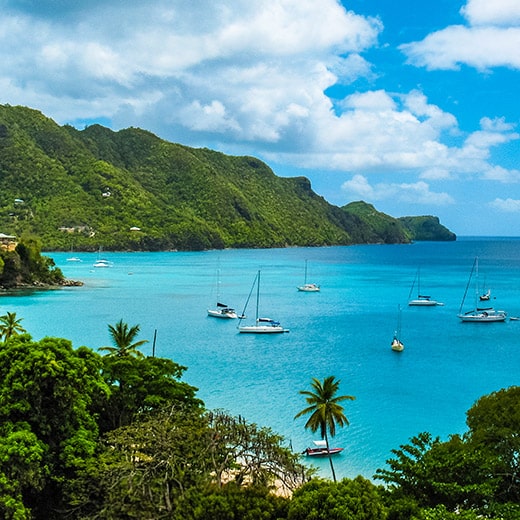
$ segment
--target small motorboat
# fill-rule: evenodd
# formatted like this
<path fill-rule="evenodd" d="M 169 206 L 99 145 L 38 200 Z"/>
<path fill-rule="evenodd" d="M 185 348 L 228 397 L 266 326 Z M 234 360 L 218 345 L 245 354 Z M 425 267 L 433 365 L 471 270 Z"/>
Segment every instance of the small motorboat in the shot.
<path fill-rule="evenodd" d="M 326 440 L 320 440 L 318 441 L 313 441 L 315 446 L 306 448 L 303 453 L 308 456 L 325 456 L 334 455 L 339 453 L 345 449 L 340 447 L 335 447 L 327 449 Z"/>

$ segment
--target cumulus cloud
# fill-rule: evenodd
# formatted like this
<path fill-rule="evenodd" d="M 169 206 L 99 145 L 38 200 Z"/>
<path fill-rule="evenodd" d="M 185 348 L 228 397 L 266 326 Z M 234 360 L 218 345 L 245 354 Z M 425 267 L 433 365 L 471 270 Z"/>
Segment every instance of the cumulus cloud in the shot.
<path fill-rule="evenodd" d="M 454 199 L 448 194 L 444 192 L 435 192 L 431 190 L 429 184 L 423 181 L 412 183 L 378 183 L 371 185 L 366 177 L 358 174 L 342 184 L 342 191 L 350 198 L 362 197 L 365 201 L 373 202 L 385 200 L 392 200 L 398 203 L 409 203 L 421 205 L 437 206 L 441 206 L 454 204 Z"/>
<path fill-rule="evenodd" d="M 493 208 L 506 213 L 520 213 L 520 200 L 518 199 L 507 198 L 507 199 L 497 198 L 488 204 Z"/>
<path fill-rule="evenodd" d="M 393 93 L 380 88 L 364 90 L 348 89 L 341 99 L 331 100 L 326 93 L 332 86 L 352 86 L 357 80 L 374 81 L 379 73 L 363 54 L 376 47 L 383 27 L 381 20 L 347 11 L 337 0 L 229 0 L 225 2 L 176 0 L 145 0 L 133 4 L 119 0 L 68 2 L 64 0 L 6 0 L 0 23 L 0 87 L 3 102 L 33 106 L 61 123 L 98 120 L 111 121 L 114 128 L 139 125 L 168 139 L 195 146 L 206 146 L 258 155 L 267 160 L 304 168 L 364 174 L 394 172 L 412 173 L 427 181 L 452 178 L 460 174 L 501 177 L 502 182 L 515 182 L 515 173 L 491 165 L 492 149 L 518 138 L 512 126 L 502 119 L 482 118 L 480 130 L 464 136 L 454 115 L 431 102 L 420 89 Z M 481 21 L 500 18 L 499 0 L 486 13 L 484 5 L 474 0 L 466 4 L 464 15 L 477 27 L 462 27 L 466 31 L 491 29 Z M 437 194 L 428 192 L 428 183 L 386 186 L 414 194 L 418 201 L 424 192 L 434 201 Z M 417 46 L 408 50 L 425 59 Z M 482 46 L 467 43 L 474 53 Z M 516 29 L 497 25 L 494 30 Z"/>
<path fill-rule="evenodd" d="M 467 4 L 461 8 L 461 12 L 468 20 L 471 25 L 498 25 L 503 26 L 520 25 L 520 3 L 516 0 L 496 0 L 492 1 L 486 0 L 468 0 Z"/>
<path fill-rule="evenodd" d="M 496 67 L 508 67 L 514 69 L 520 69 L 520 55 L 518 51 L 520 47 L 520 3 L 516 0 L 468 0 L 461 10 L 461 14 L 467 19 L 469 25 L 454 25 L 430 34 L 421 41 L 404 44 L 399 47 L 407 56 L 410 63 L 417 66 L 423 66 L 431 70 L 436 69 L 457 69 L 463 64 L 482 70 L 486 70 Z"/>

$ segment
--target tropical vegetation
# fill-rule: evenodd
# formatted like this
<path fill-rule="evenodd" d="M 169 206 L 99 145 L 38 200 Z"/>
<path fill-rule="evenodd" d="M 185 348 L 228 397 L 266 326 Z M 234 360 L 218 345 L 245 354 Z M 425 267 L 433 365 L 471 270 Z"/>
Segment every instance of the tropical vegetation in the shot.
<path fill-rule="evenodd" d="M 264 163 L 255 157 L 234 157 L 207 149 L 197 149 L 165 141 L 145 130 L 130 128 L 115 132 L 97 124 L 81 130 L 68 126 L 60 126 L 39 112 L 25 107 L 0 105 L 0 232 L 19 237 L 27 233 L 40 237 L 47 250 L 96 250 L 101 246 L 107 250 L 198 250 L 231 247 L 269 247 L 343 245 L 355 243 L 394 243 L 422 239 L 412 218 L 402 222 L 358 203 L 341 208 L 330 204 L 312 190 L 308 178 L 280 178 Z M 430 239 L 452 240 L 456 237 L 432 217 L 420 217 L 430 223 Z"/>
<path fill-rule="evenodd" d="M 24 235 L 19 241 L 13 243 L 14 247 L 8 248 L 0 246 L 0 289 L 29 288 L 47 287 L 52 286 L 63 285 L 69 283 L 65 278 L 62 272 L 55 264 L 52 258 L 45 256 L 41 254 L 41 242 L 33 236 Z"/>
<path fill-rule="evenodd" d="M 467 412 L 468 433 L 443 440 L 427 432 L 418 433 L 408 443 L 395 449 L 385 467 L 378 470 L 374 480 L 361 476 L 336 482 L 318 477 L 277 433 L 220 410 L 208 410 L 197 396 L 197 389 L 182 380 L 186 368 L 171 360 L 136 354 L 139 328 L 121 321 L 108 327 L 115 348 L 118 344 L 112 331 L 127 331 L 122 345 L 136 347 L 125 354 L 74 346 L 66 339 L 48 337 L 36 342 L 20 327 L 7 337 L 3 333 L 0 344 L 0 518 L 11 520 L 103 519 L 284 520 L 512 520 L 520 518 L 519 440 L 520 422 L 520 386 L 502 389 L 480 398 Z M 309 417 L 306 426 L 325 435 L 333 434 L 336 427 L 348 424 L 340 403 L 353 397 L 338 395 L 340 381 L 331 376 L 311 381 L 311 390 L 300 391 L 310 405 L 296 415 Z M 2 317 L 2 325 L 20 323 L 21 318 L 10 312 Z"/>
<path fill-rule="evenodd" d="M 354 400 L 355 397 L 348 395 L 337 396 L 337 393 L 339 389 L 340 381 L 333 376 L 328 376 L 321 382 L 318 378 L 313 378 L 311 384 L 312 390 L 301 390 L 300 394 L 305 395 L 308 406 L 296 414 L 295 419 L 306 415 L 310 415 L 304 427 L 309 429 L 314 433 L 319 430 L 321 438 L 325 440 L 327 452 L 330 450 L 329 441 L 329 437 L 334 437 L 336 432 L 336 425 L 341 427 L 350 425 L 348 419 L 340 402 L 347 400 Z M 329 452 L 329 461 L 334 482 L 336 482 L 336 476 L 332 459 L 332 455 Z"/>

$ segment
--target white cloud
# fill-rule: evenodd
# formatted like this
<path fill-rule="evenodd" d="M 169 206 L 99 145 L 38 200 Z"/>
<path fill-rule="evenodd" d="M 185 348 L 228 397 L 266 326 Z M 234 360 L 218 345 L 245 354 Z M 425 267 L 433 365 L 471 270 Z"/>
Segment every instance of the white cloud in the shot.
<path fill-rule="evenodd" d="M 397 203 L 402 203 L 433 206 L 441 206 L 454 204 L 454 199 L 448 194 L 444 192 L 435 192 L 431 191 L 429 184 L 423 181 L 412 183 L 378 183 L 371 185 L 366 177 L 358 174 L 354 176 L 351 180 L 344 182 L 341 189 L 350 199 L 360 197 L 366 201 L 371 202 L 386 200 L 391 200 Z"/>
<path fill-rule="evenodd" d="M 426 66 L 429 70 L 440 69 L 457 69 L 464 64 L 483 70 L 501 66 L 520 69 L 520 56 L 518 52 L 520 45 L 520 28 L 516 27 L 505 28 L 491 27 L 483 27 L 469 28 L 461 26 L 452 26 L 429 35 L 423 41 L 400 45 L 400 49 L 407 55 L 409 63 L 418 66 Z"/>
<path fill-rule="evenodd" d="M 520 3 L 516 0 L 468 0 L 466 5 L 461 8 L 461 12 L 468 20 L 471 25 L 496 25 L 507 26 L 520 24 Z"/>
<path fill-rule="evenodd" d="M 496 198 L 495 200 L 489 203 L 491 207 L 503 212 L 510 213 L 520 213 L 520 199 L 514 199 L 510 198 L 504 199 L 500 198 Z"/>
<path fill-rule="evenodd" d="M 99 117 L 113 122 L 113 127 L 142 126 L 168 139 L 196 146 L 222 145 L 224 149 L 259 155 L 267 160 L 304 168 L 365 174 L 397 171 L 416 174 L 424 180 L 450 179 L 461 174 L 486 178 L 499 177 L 505 182 L 515 182 L 515 171 L 499 170 L 490 162 L 492 148 L 518 138 L 511 126 L 502 119 L 483 119 L 479 130 L 464 137 L 453 114 L 433 103 L 419 89 L 397 94 L 380 89 L 352 92 L 333 103 L 325 93 L 333 85 L 351 85 L 360 78 L 373 82 L 380 73 L 362 54 L 376 45 L 382 22 L 347 11 L 336 0 L 258 0 L 229 0 L 225 2 L 173 0 L 156 0 L 130 4 L 121 0 L 91 0 L 79 6 L 67 4 L 63 18 L 49 15 L 58 0 L 27 4 L 27 13 L 6 11 L 0 20 L 0 47 L 4 50 L 0 66 L 0 87 L 3 102 L 33 106 L 61 123 Z M 416 184 L 416 197 L 425 192 L 424 184 Z M 466 4 L 476 14 L 476 3 Z M 400 190 L 411 193 L 413 184 Z"/>
<path fill-rule="evenodd" d="M 520 170 L 516 169 L 509 170 L 500 166 L 493 166 L 484 172 L 483 178 L 487 180 L 494 181 L 498 181 L 505 184 L 512 184 L 520 182 Z"/>
<path fill-rule="evenodd" d="M 516 0 L 468 0 L 461 12 L 469 22 L 469 26 L 457 25 L 450 26 L 430 34 L 421 41 L 404 44 L 399 47 L 407 55 L 409 63 L 429 69 L 458 69 L 462 63 L 483 71 L 496 67 L 508 67 L 514 69 L 520 69 L 520 55 L 518 51 L 520 47 L 520 3 Z"/>

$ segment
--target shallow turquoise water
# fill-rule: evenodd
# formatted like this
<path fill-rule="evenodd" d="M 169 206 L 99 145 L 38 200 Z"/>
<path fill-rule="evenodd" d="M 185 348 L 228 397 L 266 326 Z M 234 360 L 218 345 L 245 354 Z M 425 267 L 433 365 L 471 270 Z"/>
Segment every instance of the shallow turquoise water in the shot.
<path fill-rule="evenodd" d="M 110 342 L 107 327 L 120 319 L 141 326 L 141 338 L 151 340 L 142 351 L 152 354 L 152 340 L 157 330 L 156 355 L 171 358 L 188 367 L 184 379 L 195 386 L 208 407 L 225 409 L 283 434 L 296 450 L 303 450 L 316 436 L 304 429 L 304 419 L 294 420 L 294 415 L 306 405 L 298 390 L 309 388 L 311 378 L 334 375 L 341 380 L 341 392 L 357 398 L 344 406 L 351 425 L 339 431 L 333 443 L 346 449 L 335 461 L 338 476 L 372 476 L 398 446 L 423 430 L 442 437 L 465 431 L 465 412 L 479 396 L 519 382 L 520 354 L 520 321 L 492 324 L 462 324 L 456 317 L 475 255 L 479 257 L 480 275 L 492 289 L 493 305 L 520 317 L 520 239 L 462 239 L 452 243 L 417 243 L 412 245 L 277 249 L 273 250 L 234 250 L 188 253 L 105 253 L 115 265 L 109 269 L 92 269 L 96 254 L 78 254 L 82 263 L 67 262 L 68 253 L 50 254 L 68 278 L 84 280 L 85 286 L 0 298 L 0 312 L 16 312 L 35 339 L 45 336 L 60 336 L 95 349 Z M 265 336 L 237 334 L 237 320 L 218 320 L 206 316 L 206 309 L 216 303 L 216 268 L 220 269 L 220 298 L 241 312 L 258 269 L 262 272 L 260 313 L 279 320 L 291 333 Z M 420 265 L 422 289 L 446 305 L 432 308 L 407 307 L 408 293 Z M 400 354 L 392 352 L 389 346 L 396 326 L 398 305 L 402 306 L 402 338 L 406 350 Z M 295 287 L 303 282 L 305 261 L 308 260 L 308 280 L 322 285 L 321 293 L 300 293 Z M 328 463 L 314 461 L 328 477 Z M 246 314 L 255 315 L 252 306 Z"/>

